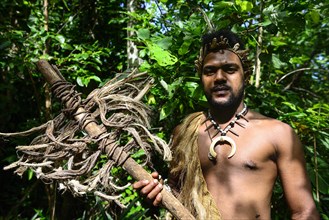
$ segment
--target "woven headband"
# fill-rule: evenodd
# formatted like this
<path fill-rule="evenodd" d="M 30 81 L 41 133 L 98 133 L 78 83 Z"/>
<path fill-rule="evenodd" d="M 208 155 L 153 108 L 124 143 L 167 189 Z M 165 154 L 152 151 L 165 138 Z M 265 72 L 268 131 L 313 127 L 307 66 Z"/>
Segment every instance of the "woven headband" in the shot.
<path fill-rule="evenodd" d="M 248 52 L 248 50 L 239 50 L 240 45 L 241 44 L 237 43 L 233 45 L 235 46 L 231 47 L 230 46 L 227 38 L 220 36 L 219 39 L 215 37 L 212 40 L 212 41 L 207 44 L 206 44 L 200 49 L 200 53 L 197 60 L 195 60 L 195 66 L 199 74 L 203 73 L 202 72 L 203 62 L 206 56 L 211 52 L 216 52 L 220 50 L 227 50 L 231 51 L 237 55 L 240 59 L 241 61 L 246 75 L 249 75 L 250 69 L 250 63 L 247 58 Z"/>

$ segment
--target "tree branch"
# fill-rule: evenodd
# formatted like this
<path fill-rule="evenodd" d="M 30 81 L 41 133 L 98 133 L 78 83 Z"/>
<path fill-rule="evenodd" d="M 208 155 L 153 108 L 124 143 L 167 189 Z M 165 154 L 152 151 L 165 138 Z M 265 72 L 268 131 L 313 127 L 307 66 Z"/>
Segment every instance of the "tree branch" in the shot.
<path fill-rule="evenodd" d="M 317 98 L 318 98 L 320 97 L 316 94 L 310 91 L 303 88 L 297 87 L 295 87 L 291 88 L 299 91 L 301 91 L 306 92 L 313 96 Z"/>
<path fill-rule="evenodd" d="M 259 57 L 261 53 L 262 49 L 263 32 L 263 28 L 261 25 L 258 30 L 257 45 L 256 52 L 255 69 L 255 87 L 258 88 L 260 84 L 261 72 L 261 61 Z M 260 22 L 264 21 L 263 20 L 263 13 L 262 13 L 264 5 L 264 2 L 261 0 L 260 3 L 260 12 L 261 10 Z"/>
<path fill-rule="evenodd" d="M 278 80 L 276 81 L 275 82 L 275 83 L 279 83 L 284 79 L 289 76 L 295 73 L 302 72 L 302 71 L 311 70 L 311 68 L 302 68 L 300 69 L 294 70 L 286 74 Z"/>

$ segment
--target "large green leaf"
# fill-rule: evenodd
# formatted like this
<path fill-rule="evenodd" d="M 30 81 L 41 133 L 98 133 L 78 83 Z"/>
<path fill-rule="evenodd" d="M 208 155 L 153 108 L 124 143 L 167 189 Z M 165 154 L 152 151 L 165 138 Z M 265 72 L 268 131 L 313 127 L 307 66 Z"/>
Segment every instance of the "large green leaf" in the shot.
<path fill-rule="evenodd" d="M 138 29 L 137 35 L 140 39 L 145 40 L 149 39 L 150 37 L 150 30 L 148 29 Z"/>
<path fill-rule="evenodd" d="M 168 51 L 163 49 L 159 46 L 156 44 L 149 42 L 147 45 L 150 52 L 150 57 L 155 60 L 156 60 L 159 65 L 161 66 L 165 66 L 174 65 L 178 60 L 177 58 Z"/>

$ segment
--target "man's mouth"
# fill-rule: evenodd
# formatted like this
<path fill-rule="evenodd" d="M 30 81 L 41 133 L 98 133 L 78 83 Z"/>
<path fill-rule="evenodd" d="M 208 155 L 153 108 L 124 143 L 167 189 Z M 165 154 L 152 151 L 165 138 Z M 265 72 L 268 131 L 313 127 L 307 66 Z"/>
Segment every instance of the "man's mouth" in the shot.
<path fill-rule="evenodd" d="M 225 92 L 230 90 L 230 87 L 226 85 L 220 85 L 213 87 L 211 90 L 211 92 Z"/>

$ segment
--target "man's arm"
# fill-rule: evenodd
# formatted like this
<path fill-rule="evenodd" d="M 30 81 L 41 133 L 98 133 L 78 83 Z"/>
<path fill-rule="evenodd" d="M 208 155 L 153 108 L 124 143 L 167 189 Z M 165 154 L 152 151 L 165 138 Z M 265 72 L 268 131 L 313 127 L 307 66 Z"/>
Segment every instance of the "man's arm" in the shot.
<path fill-rule="evenodd" d="M 277 161 L 279 174 L 284 192 L 285 197 L 291 210 L 291 218 L 301 220 L 319 219 L 319 214 L 316 209 L 312 194 L 311 185 L 306 170 L 306 164 L 302 145 L 297 135 L 289 125 L 280 122 L 274 129 L 276 139 L 275 144 L 278 155 Z"/>

